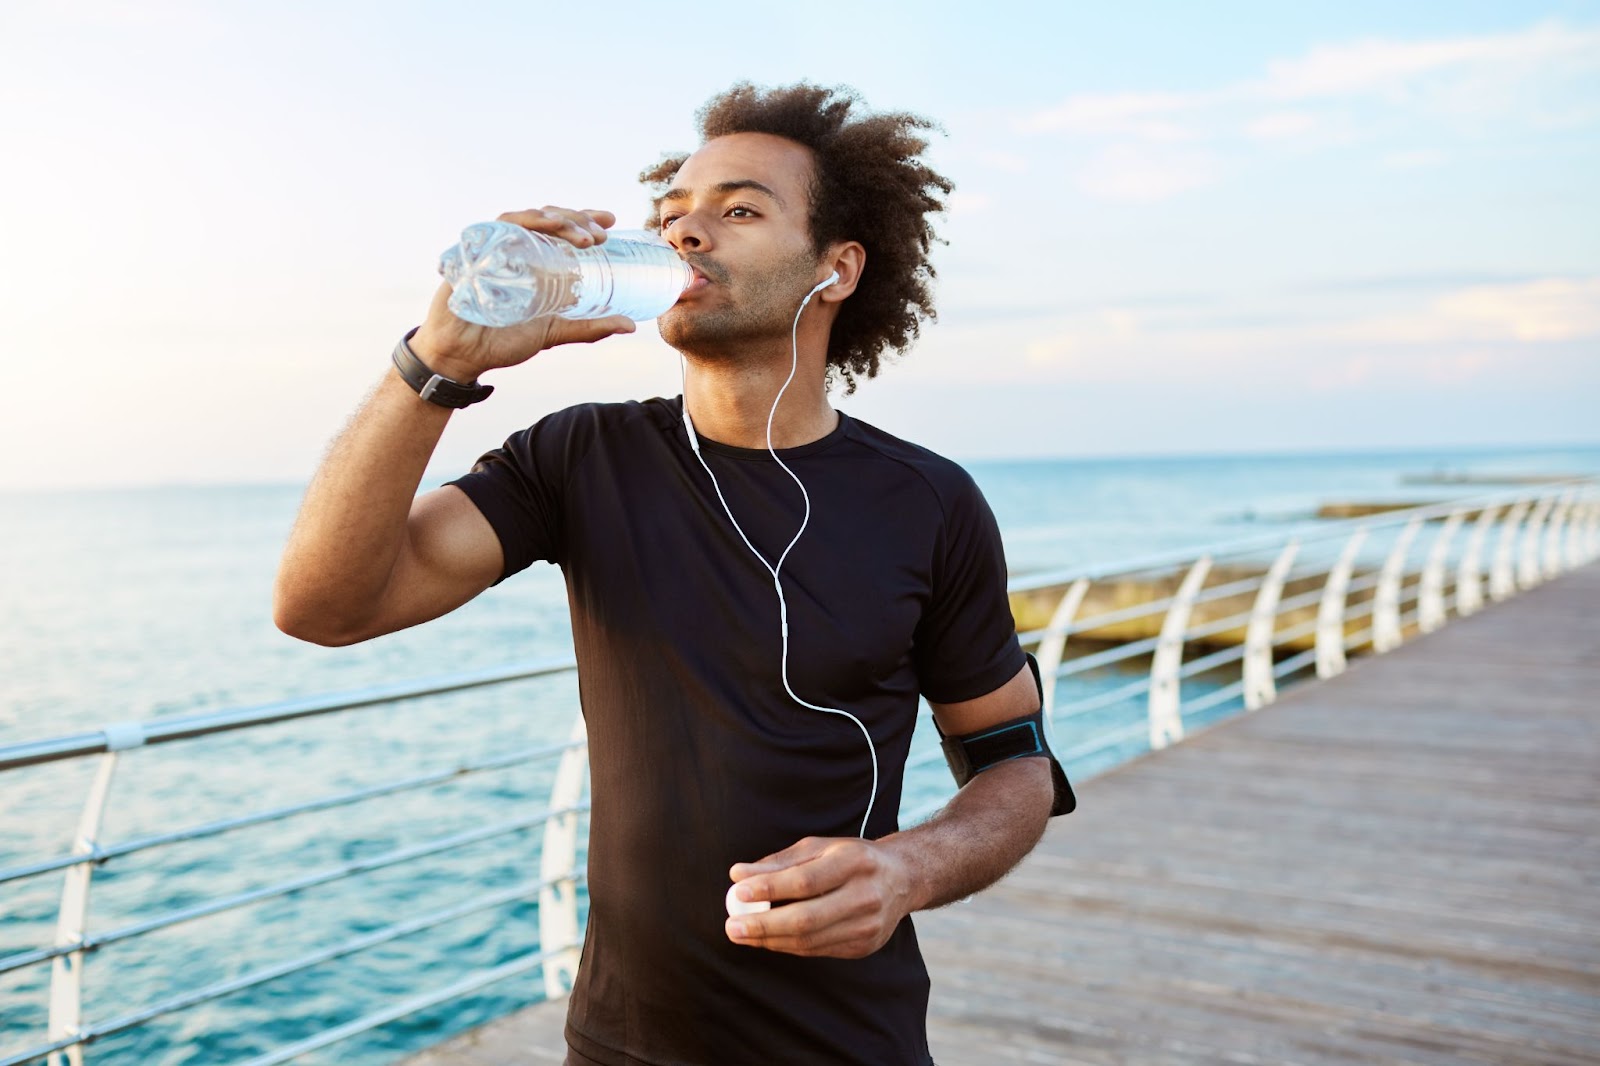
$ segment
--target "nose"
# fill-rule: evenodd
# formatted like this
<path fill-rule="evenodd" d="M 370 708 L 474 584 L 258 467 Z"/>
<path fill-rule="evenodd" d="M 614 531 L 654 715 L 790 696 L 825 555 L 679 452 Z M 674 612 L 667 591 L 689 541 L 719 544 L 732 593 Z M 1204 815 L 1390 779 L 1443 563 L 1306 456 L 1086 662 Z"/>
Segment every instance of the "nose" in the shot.
<path fill-rule="evenodd" d="M 710 246 L 709 234 L 700 221 L 697 213 L 685 212 L 674 219 L 662 232 L 664 239 L 675 249 L 681 253 L 692 251 L 697 252 L 707 250 Z"/>

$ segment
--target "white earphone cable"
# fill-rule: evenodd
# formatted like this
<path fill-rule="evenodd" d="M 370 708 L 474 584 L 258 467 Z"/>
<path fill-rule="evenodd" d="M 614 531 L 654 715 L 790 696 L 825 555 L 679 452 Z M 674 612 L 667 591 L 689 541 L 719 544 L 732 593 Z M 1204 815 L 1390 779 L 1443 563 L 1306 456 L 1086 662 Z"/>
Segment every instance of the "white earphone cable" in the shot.
<path fill-rule="evenodd" d="M 742 541 L 772 577 L 780 609 L 781 644 L 780 675 L 785 691 L 794 702 L 805 708 L 848 718 L 859 728 L 867 742 L 872 772 L 871 789 L 859 836 L 865 839 L 878 788 L 879 773 L 874 742 L 868 729 L 858 717 L 844 710 L 817 705 L 804 700 L 795 693 L 787 676 L 789 645 L 787 606 L 780 575 L 781 568 L 809 524 L 811 501 L 803 482 L 778 455 L 773 444 L 772 432 L 776 411 L 783 395 L 796 376 L 798 365 L 797 329 L 800 318 L 812 297 L 838 279 L 836 274 L 813 288 L 803 300 L 796 314 L 791 331 L 792 364 L 790 374 L 778 391 L 769 413 L 766 434 L 769 453 L 800 489 L 805 504 L 801 524 L 775 564 L 769 563 L 752 542 L 733 515 L 714 473 L 702 454 L 687 406 L 687 361 L 680 356 L 684 382 L 683 419 L 691 449 L 708 475 L 721 505 Z"/>

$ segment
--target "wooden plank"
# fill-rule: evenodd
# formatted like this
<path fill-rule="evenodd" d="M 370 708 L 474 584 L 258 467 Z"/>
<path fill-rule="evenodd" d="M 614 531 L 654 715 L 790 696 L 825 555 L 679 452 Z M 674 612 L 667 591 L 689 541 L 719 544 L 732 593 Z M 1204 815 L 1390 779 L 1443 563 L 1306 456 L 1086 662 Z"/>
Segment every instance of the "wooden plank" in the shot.
<path fill-rule="evenodd" d="M 1233 719 L 1082 786 L 1079 813 L 1055 823 L 1037 851 L 1004 882 L 970 900 L 916 919 L 934 980 L 929 1037 L 941 1066 L 980 1064 L 1418 1063 L 1592 1064 L 1600 1059 L 1600 604 L 1600 566 L 1591 564 L 1383 656 L 1359 659 L 1340 678 L 1295 687 L 1264 711 Z M 563 1003 L 537 1005 L 433 1049 L 411 1066 L 487 1066 L 560 1061 Z"/>

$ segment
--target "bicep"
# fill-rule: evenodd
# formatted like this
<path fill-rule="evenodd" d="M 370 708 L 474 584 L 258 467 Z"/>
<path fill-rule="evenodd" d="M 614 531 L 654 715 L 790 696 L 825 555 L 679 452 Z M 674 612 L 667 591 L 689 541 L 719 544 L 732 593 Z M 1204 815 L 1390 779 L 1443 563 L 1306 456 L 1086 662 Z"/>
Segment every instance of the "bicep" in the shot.
<path fill-rule="evenodd" d="M 421 495 L 413 502 L 407 523 L 406 537 L 381 610 L 381 632 L 390 632 L 434 619 L 464 604 L 492 585 L 501 575 L 504 564 L 503 548 L 493 526 L 466 494 L 454 486 L 446 486 Z"/>
<path fill-rule="evenodd" d="M 1004 684 L 987 694 L 973 699 L 950 703 L 930 703 L 941 732 L 950 736 L 963 736 L 1038 711 L 1040 707 L 1038 688 L 1029 667 L 1025 664 L 1020 671 Z"/>

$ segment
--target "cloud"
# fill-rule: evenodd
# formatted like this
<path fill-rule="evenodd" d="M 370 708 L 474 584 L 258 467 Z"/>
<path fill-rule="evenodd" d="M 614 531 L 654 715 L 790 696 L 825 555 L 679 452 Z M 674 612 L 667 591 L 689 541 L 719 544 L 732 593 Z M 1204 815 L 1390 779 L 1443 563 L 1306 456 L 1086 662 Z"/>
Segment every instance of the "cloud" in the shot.
<path fill-rule="evenodd" d="M 1246 134 L 1251 137 L 1263 140 L 1278 140 L 1300 136 L 1309 133 L 1318 128 L 1319 121 L 1316 116 L 1303 112 L 1271 112 L 1249 122 L 1245 127 Z"/>
<path fill-rule="evenodd" d="M 1600 278 L 1562 278 L 1556 277 L 1508 283 L 1472 285 L 1444 293 L 1425 306 L 1411 311 L 1352 320 L 1333 331 L 1342 341 L 1369 345 L 1468 344 L 1508 342 L 1524 345 L 1585 340 L 1600 336 Z"/>
<path fill-rule="evenodd" d="M 1574 340 L 1600 336 L 1600 277 L 1583 279 L 1552 278 L 1518 284 L 1474 286 L 1445 296 L 1435 304 L 1434 310 L 1444 321 L 1471 329 L 1481 329 L 1495 336 L 1530 343 Z"/>
<path fill-rule="evenodd" d="M 1020 125 L 1026 131 L 1127 136 L 1156 140 L 1181 140 L 1190 135 L 1175 120 L 1185 112 L 1206 106 L 1210 101 L 1208 94 L 1160 93 L 1083 94 L 1071 97 L 1055 107 L 1027 116 Z"/>
<path fill-rule="evenodd" d="M 1380 159 L 1380 164 L 1384 169 L 1399 170 L 1415 170 L 1439 165 L 1447 160 L 1445 154 L 1436 150 L 1426 149 L 1418 149 L 1392 153 Z"/>
<path fill-rule="evenodd" d="M 1307 385 L 1315 391 L 1334 391 L 1359 387 L 1368 383 L 1372 377 L 1376 362 L 1372 356 L 1363 354 L 1342 359 L 1334 362 L 1317 364 L 1307 377 Z"/>
<path fill-rule="evenodd" d="M 1600 337 L 1600 276 L 1457 285 L 1445 292 L 1372 293 L 1362 289 L 1297 297 L 1294 289 L 1253 294 L 1244 304 L 1219 298 L 1205 311 L 1189 306 L 1151 307 L 1125 301 L 1099 308 L 1062 309 L 1055 314 L 988 318 L 940 327 L 906 364 L 920 378 L 954 383 L 998 382 L 1040 387 L 1055 383 L 1145 383 L 1164 390 L 1206 389 L 1223 380 L 1286 390 L 1365 391 L 1398 387 L 1499 389 L 1509 382 L 1524 386 L 1536 381 L 1555 391 L 1581 389 L 1600 379 L 1595 339 Z M 1398 299 L 1400 312 L 1375 310 Z M 986 352 L 984 361 L 973 361 L 973 351 Z"/>
<path fill-rule="evenodd" d="M 1363 96 L 1402 97 L 1429 78 L 1446 73 L 1499 71 L 1532 76 L 1550 65 L 1574 64 L 1591 70 L 1600 64 L 1600 30 L 1574 29 L 1550 21 L 1514 33 L 1411 42 L 1376 39 L 1316 47 L 1300 58 L 1269 63 L 1266 78 L 1237 90 L 1243 95 L 1269 100 L 1311 100 Z"/>
<path fill-rule="evenodd" d="M 1270 61 L 1260 75 L 1213 88 L 1184 91 L 1083 93 L 1023 116 L 1017 124 L 1022 131 L 1159 143 L 1203 140 L 1240 135 L 1259 141 L 1302 137 L 1321 128 L 1338 130 L 1340 108 L 1382 104 L 1388 109 L 1477 121 L 1507 119 L 1533 125 L 1571 125 L 1600 119 L 1600 105 L 1584 87 L 1600 68 L 1600 29 L 1545 22 L 1514 32 L 1419 41 L 1372 39 L 1316 46 L 1300 56 Z"/>
<path fill-rule="evenodd" d="M 1165 200 L 1215 181 L 1220 171 L 1216 157 L 1205 152 L 1158 149 L 1143 145 L 1117 144 L 1105 149 L 1092 158 L 1079 174 L 1078 187 L 1087 195 L 1104 201 L 1127 203 L 1147 203 Z"/>

